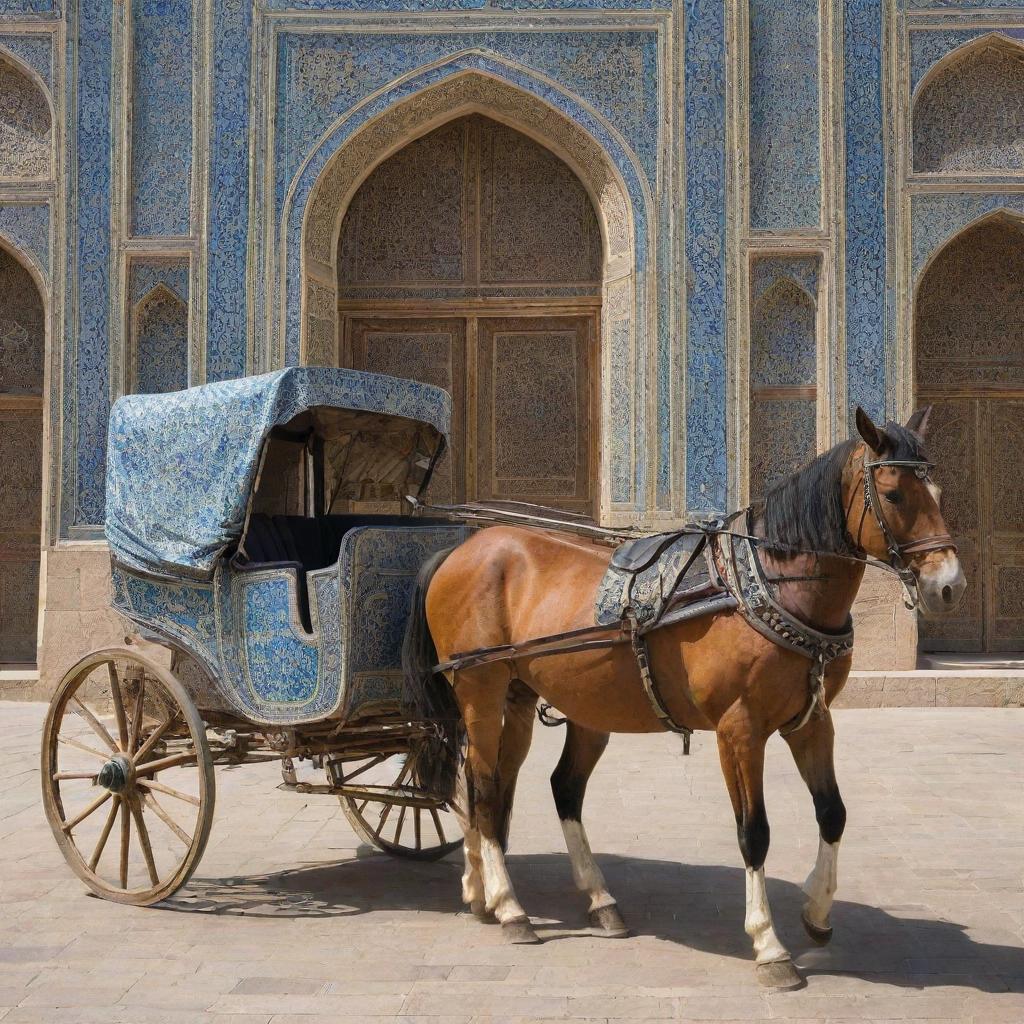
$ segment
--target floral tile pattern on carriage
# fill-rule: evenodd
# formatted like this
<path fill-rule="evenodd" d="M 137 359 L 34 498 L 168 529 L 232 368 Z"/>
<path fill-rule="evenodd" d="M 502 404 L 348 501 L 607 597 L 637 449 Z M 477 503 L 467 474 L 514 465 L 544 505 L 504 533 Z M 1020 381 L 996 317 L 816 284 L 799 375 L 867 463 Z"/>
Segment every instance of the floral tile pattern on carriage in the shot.
<path fill-rule="evenodd" d="M 286 423 L 301 412 L 321 406 L 380 413 L 423 423 L 447 435 L 451 403 L 447 392 L 429 385 L 358 371 L 308 367 L 292 368 L 256 377 L 211 384 L 167 395 L 125 396 L 114 405 L 109 425 L 106 535 L 113 555 L 124 564 L 149 571 L 209 578 L 220 553 L 240 537 L 265 438 L 275 425 Z"/>
<path fill-rule="evenodd" d="M 292 581 L 294 570 L 257 574 L 257 578 L 235 578 L 241 592 L 244 662 L 246 681 L 254 697 L 262 704 L 308 704 L 315 698 L 318 688 L 318 648 L 316 637 L 305 634 L 295 615 L 296 590 Z"/>

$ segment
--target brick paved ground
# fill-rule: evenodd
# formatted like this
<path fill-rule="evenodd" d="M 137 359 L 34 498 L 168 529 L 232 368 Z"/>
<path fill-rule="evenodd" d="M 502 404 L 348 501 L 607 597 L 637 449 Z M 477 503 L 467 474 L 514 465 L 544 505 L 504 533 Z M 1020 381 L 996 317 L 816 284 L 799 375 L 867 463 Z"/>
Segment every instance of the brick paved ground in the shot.
<path fill-rule="evenodd" d="M 510 867 L 521 898 L 546 940 L 541 946 L 505 946 L 496 927 L 480 924 L 459 911 L 457 861 L 416 866 L 361 849 L 332 799 L 278 792 L 272 766 L 218 772 L 218 812 L 210 847 L 189 889 L 161 908 L 133 909 L 90 898 L 59 857 L 38 802 L 37 736 L 43 705 L 0 704 L 0 1021 L 13 1022 L 308 1024 L 398 1016 L 409 1024 L 558 1019 L 829 1020 L 1024 1021 L 1024 859 L 1024 710 L 936 709 L 838 712 L 839 774 L 850 815 L 842 856 L 833 945 L 811 950 L 798 923 L 798 884 L 811 865 L 817 840 L 809 802 L 781 740 L 770 744 L 767 793 L 774 838 L 768 868 L 778 930 L 809 978 L 805 991 L 765 996 L 757 989 L 742 924 L 743 878 L 727 799 L 710 737 L 695 737 L 693 756 L 684 760 L 675 737 L 615 737 L 591 788 L 589 827 L 612 888 L 637 936 L 621 941 L 593 939 L 583 932 L 583 904 L 573 891 L 546 780 L 561 745 L 558 731 L 541 729 L 521 782 Z"/>

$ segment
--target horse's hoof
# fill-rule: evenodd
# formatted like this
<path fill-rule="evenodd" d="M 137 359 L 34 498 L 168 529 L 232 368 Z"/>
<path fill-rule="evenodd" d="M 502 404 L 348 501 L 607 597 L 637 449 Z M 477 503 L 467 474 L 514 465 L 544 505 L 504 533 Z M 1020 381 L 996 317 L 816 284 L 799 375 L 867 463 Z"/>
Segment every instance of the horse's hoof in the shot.
<path fill-rule="evenodd" d="M 822 928 L 813 924 L 802 911 L 801 916 L 801 920 L 806 931 L 812 942 L 819 946 L 824 946 L 828 944 L 832 938 L 833 932 L 832 927 Z"/>
<path fill-rule="evenodd" d="M 471 912 L 477 920 L 486 923 L 495 923 L 495 918 L 492 912 L 487 909 L 484 900 L 472 900 L 469 905 Z"/>
<path fill-rule="evenodd" d="M 790 959 L 756 965 L 757 978 L 762 988 L 771 991 L 788 991 L 803 988 L 806 982 Z"/>
<path fill-rule="evenodd" d="M 599 937 L 612 938 L 624 938 L 630 936 L 630 931 L 626 925 L 616 905 L 612 904 L 589 912 L 589 921 L 591 934 Z"/>
<path fill-rule="evenodd" d="M 541 941 L 527 918 L 521 918 L 502 923 L 502 933 L 506 942 L 510 944 L 539 944 Z"/>

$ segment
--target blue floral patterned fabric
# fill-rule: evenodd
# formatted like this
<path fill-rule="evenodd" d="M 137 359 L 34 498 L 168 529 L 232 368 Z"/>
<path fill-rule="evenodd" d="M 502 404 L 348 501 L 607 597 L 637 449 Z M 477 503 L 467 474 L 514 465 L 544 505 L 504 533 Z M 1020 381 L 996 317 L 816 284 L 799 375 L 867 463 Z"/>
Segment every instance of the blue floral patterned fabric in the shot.
<path fill-rule="evenodd" d="M 316 406 L 381 413 L 428 424 L 447 437 L 452 403 L 446 391 L 432 386 L 379 374 L 325 367 L 295 367 L 259 376 L 214 383 L 171 394 L 126 396 L 116 401 L 111 412 L 108 439 L 106 536 L 114 556 L 127 565 L 158 573 L 209 578 L 219 553 L 239 538 L 263 443 L 271 429 Z"/>

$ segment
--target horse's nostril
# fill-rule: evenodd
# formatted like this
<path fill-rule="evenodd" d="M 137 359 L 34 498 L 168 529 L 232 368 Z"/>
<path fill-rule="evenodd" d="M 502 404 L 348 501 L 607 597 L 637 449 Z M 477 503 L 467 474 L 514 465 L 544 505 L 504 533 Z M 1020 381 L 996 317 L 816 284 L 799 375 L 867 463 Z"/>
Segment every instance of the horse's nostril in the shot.
<path fill-rule="evenodd" d="M 945 585 L 942 590 L 942 596 L 944 601 L 948 604 L 952 602 L 953 596 L 952 588 L 948 585 Z"/>

